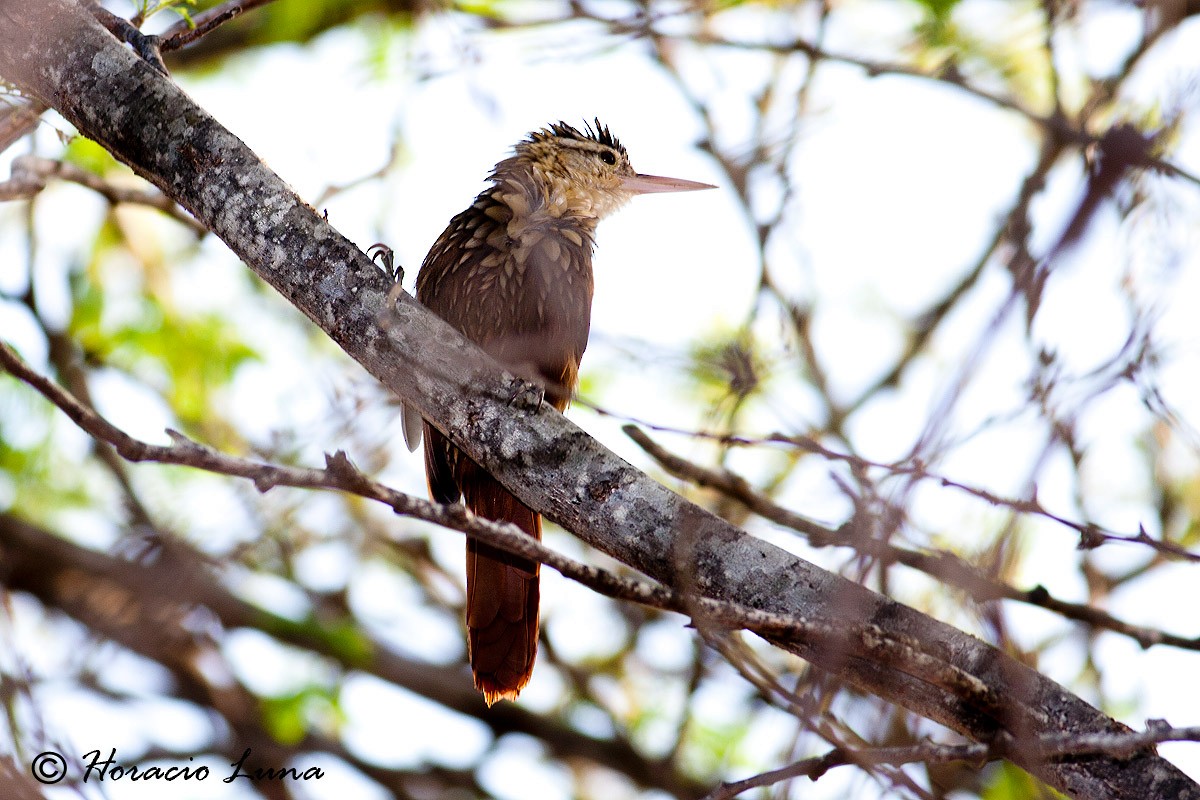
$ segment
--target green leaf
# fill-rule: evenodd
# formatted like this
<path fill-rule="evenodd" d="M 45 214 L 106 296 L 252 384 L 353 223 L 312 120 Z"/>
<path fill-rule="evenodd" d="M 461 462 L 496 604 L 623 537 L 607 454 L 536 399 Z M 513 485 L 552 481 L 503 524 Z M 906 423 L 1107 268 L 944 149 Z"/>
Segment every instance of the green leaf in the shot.
<path fill-rule="evenodd" d="M 339 728 L 346 718 L 340 707 L 335 689 L 315 684 L 310 684 L 293 693 L 274 697 L 263 698 L 261 704 L 264 726 L 273 738 L 284 745 L 293 745 L 303 740 L 307 731 L 312 727 L 325 723 L 325 727 Z"/>
<path fill-rule="evenodd" d="M 936 20 L 945 21 L 949 19 L 960 0 L 915 0 L 915 2 L 927 12 L 929 16 Z"/>
<path fill-rule="evenodd" d="M 214 405 L 216 394 L 230 383 L 239 366 L 259 358 L 257 351 L 240 338 L 233 323 L 219 313 L 188 314 L 171 307 L 145 291 L 117 292 L 116 288 L 105 288 L 103 263 L 92 263 L 86 277 L 77 275 L 72 281 L 75 302 L 68 332 L 79 342 L 88 356 L 131 375 L 162 395 L 186 432 L 200 433 L 216 446 L 237 446 L 237 442 L 229 440 L 229 429 L 215 422 Z M 97 238 L 96 252 L 103 252 L 120 245 L 107 237 L 116 228 L 106 225 Z"/>
<path fill-rule="evenodd" d="M 70 509 L 90 507 L 96 500 L 89 490 L 85 472 L 81 470 L 77 459 L 65 457 L 55 445 L 57 426 L 75 427 L 33 389 L 7 374 L 0 374 L 0 506 L 30 521 L 49 524 L 53 514 Z M 11 503 L 6 502 L 10 490 L 12 494 Z"/>
<path fill-rule="evenodd" d="M 185 19 L 190 27 L 194 27 L 187 6 L 195 6 L 195 0 L 158 0 L 154 3 L 149 0 L 141 0 L 136 4 L 137 12 L 134 18 L 143 21 L 162 11 L 169 10 L 173 11 Z"/>
<path fill-rule="evenodd" d="M 122 169 L 122 165 L 97 143 L 82 136 L 77 136 L 72 138 L 65 151 L 63 157 L 64 161 L 79 167 L 98 176 L 103 176 L 115 169 Z"/>
<path fill-rule="evenodd" d="M 993 772 L 981 795 L 982 800 L 1035 800 L 1040 798 L 1070 800 L 1065 796 L 1043 783 L 1012 763 L 1005 761 L 999 764 Z"/>

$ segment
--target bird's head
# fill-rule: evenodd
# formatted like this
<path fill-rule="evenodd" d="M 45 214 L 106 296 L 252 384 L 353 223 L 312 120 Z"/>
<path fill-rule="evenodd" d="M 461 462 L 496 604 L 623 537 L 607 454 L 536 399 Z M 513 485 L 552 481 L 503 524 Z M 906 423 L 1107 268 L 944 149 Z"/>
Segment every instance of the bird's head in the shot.
<path fill-rule="evenodd" d="M 573 216 L 598 220 L 613 212 L 635 195 L 651 193 L 688 191 L 715 187 L 704 183 L 637 173 L 630 164 L 626 149 L 597 118 L 594 127 L 586 125 L 580 130 L 564 122 L 555 123 L 544 129 L 534 132 L 516 146 L 514 156 L 497 165 L 493 180 L 513 179 L 542 195 L 534 201 L 553 216 Z"/>

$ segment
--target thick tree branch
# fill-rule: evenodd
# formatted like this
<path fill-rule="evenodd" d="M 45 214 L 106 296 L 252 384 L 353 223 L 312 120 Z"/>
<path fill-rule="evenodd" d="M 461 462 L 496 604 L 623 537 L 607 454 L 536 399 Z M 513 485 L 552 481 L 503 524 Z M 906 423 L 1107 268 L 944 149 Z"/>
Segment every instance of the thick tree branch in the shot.
<path fill-rule="evenodd" d="M 509 376 L 499 377 L 495 364 L 401 291 L 391 296 L 387 278 L 299 198 L 250 151 L 162 75 L 117 42 L 74 0 L 0 0 L 0 74 L 45 102 L 191 212 L 266 281 L 313 320 L 359 363 L 414 407 L 522 499 L 592 545 L 672 587 L 698 591 L 708 597 L 834 630 L 866 656 L 777 634 L 768 639 L 864 689 L 982 741 L 1010 737 L 1014 761 L 1068 794 L 1087 798 L 1200 797 L 1200 788 L 1167 762 L 1145 750 L 1124 761 L 1100 756 L 1049 760 L 1037 752 L 1036 737 L 1054 733 L 1115 733 L 1125 729 L 1052 681 L 976 639 L 751 537 L 672 493 L 606 450 Z M 941 678 L 934 682 L 899 671 L 882 655 L 929 660 Z"/>

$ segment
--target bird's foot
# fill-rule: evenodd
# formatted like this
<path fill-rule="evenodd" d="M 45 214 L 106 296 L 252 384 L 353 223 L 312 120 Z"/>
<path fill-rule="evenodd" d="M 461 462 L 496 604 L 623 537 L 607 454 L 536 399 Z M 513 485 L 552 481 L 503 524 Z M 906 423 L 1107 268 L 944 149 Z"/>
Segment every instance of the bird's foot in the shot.
<path fill-rule="evenodd" d="M 137 55 L 166 77 L 171 77 L 160 54 L 162 41 L 159 36 L 144 34 L 126 19 L 119 17 L 108 11 L 97 2 L 90 4 L 90 10 L 99 22 L 121 41 L 129 44 Z"/>
<path fill-rule="evenodd" d="M 402 283 L 405 273 L 404 268 L 394 262 L 394 251 L 388 246 L 382 242 L 371 245 L 367 250 L 367 254 L 373 262 L 381 265 L 395 283 Z"/>
<path fill-rule="evenodd" d="M 544 386 L 521 377 L 515 377 L 509 387 L 511 392 L 508 403 L 510 406 L 529 410 L 536 412 L 540 411 L 546 395 L 546 391 Z"/>

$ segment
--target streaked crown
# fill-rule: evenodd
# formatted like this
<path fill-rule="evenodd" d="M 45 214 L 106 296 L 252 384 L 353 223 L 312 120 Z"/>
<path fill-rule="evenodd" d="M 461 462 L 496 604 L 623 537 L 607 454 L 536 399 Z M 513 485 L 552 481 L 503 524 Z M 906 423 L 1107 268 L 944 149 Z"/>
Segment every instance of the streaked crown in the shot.
<path fill-rule="evenodd" d="M 497 164 L 491 179 L 501 190 L 501 198 L 512 192 L 520 193 L 522 198 L 502 201 L 514 206 L 555 217 L 571 216 L 592 224 L 616 210 L 635 195 L 654 192 L 687 191 L 712 187 L 707 184 L 640 174 L 632 168 L 625 148 L 597 118 L 592 125 L 585 124 L 581 130 L 562 121 L 531 133 L 517 145 L 513 156 Z"/>

